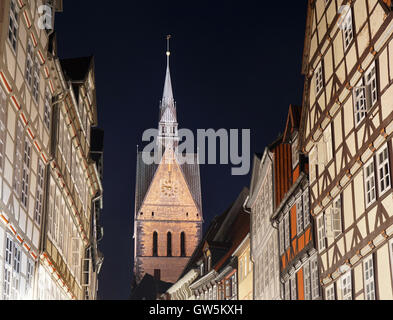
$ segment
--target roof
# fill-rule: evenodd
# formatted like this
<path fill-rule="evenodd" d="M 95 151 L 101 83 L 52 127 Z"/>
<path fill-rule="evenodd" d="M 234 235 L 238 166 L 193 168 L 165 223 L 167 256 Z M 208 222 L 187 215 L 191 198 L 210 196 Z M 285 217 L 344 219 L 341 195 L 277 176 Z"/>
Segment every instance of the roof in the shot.
<path fill-rule="evenodd" d="M 202 240 L 196 249 L 182 273 L 179 279 L 185 275 L 188 271 L 194 268 L 203 255 L 203 251 L 206 245 L 209 249 L 212 257 L 212 267 L 216 270 L 220 269 L 247 235 L 250 227 L 250 215 L 243 210 L 243 205 L 249 193 L 248 188 L 244 187 L 238 197 L 224 213 L 214 218 L 209 227 Z"/>
<path fill-rule="evenodd" d="M 301 117 L 301 112 L 302 108 L 303 107 L 299 106 L 290 105 L 289 108 L 286 124 L 285 129 L 283 136 L 283 141 L 287 141 L 289 140 L 291 135 L 294 131 L 299 129 Z"/>
<path fill-rule="evenodd" d="M 146 273 L 145 275 L 139 284 L 132 290 L 130 300 L 156 300 L 159 296 L 167 291 L 173 284 L 171 283 L 155 279 L 152 275 Z"/>
<path fill-rule="evenodd" d="M 83 57 L 64 59 L 60 59 L 60 63 L 64 74 L 66 79 L 72 81 L 72 82 L 77 81 L 75 82 L 83 81 L 86 79 L 94 58 L 93 56 L 86 56 L 88 57 Z"/>
<path fill-rule="evenodd" d="M 146 196 L 150 185 L 152 182 L 156 171 L 159 165 L 154 163 L 152 164 L 146 164 L 143 160 L 143 156 L 144 152 L 138 152 L 137 155 L 136 181 L 135 196 L 135 213 L 139 212 L 139 211 Z M 192 196 L 196 204 L 202 213 L 201 187 L 200 180 L 200 171 L 198 162 L 198 158 L 197 154 L 186 154 L 182 156 L 189 157 L 191 161 L 187 161 L 183 164 L 179 164 L 180 168 L 187 183 Z"/>

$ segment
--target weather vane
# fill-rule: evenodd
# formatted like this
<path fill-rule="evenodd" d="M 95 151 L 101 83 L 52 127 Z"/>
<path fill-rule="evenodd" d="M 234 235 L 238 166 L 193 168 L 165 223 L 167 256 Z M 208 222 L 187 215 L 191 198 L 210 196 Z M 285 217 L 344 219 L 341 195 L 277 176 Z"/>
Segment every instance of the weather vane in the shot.
<path fill-rule="evenodd" d="M 166 53 L 169 58 L 170 55 L 170 40 L 172 36 L 171 35 L 167 35 L 166 37 L 167 41 L 167 51 Z"/>

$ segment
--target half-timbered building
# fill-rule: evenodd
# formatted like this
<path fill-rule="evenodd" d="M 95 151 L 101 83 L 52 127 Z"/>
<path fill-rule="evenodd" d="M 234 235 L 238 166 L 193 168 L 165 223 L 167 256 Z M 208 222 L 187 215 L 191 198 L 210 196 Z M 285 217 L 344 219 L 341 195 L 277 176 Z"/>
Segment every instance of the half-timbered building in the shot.
<path fill-rule="evenodd" d="M 303 67 L 305 78 L 302 121 L 300 132 L 302 148 L 309 158 L 310 209 L 315 223 L 317 249 L 319 253 L 319 266 L 324 299 L 392 299 L 393 217 L 392 165 L 393 107 L 393 15 L 391 1 L 385 0 L 309 0 L 308 6 Z"/>
<path fill-rule="evenodd" d="M 272 216 L 272 220 L 275 227 L 278 227 L 280 272 L 281 294 L 283 299 L 288 300 L 310 300 L 320 298 L 320 289 L 318 271 L 318 262 L 317 251 L 315 251 L 313 222 L 309 210 L 308 161 L 298 150 L 299 143 L 299 136 L 298 132 L 300 121 L 301 111 L 301 107 L 291 105 L 289 109 L 286 125 L 283 137 L 283 142 L 289 144 L 291 149 L 289 172 L 286 172 L 290 178 L 290 187 L 282 199 L 278 204 Z"/>
<path fill-rule="evenodd" d="M 253 300 L 275 300 L 280 299 L 279 266 L 278 261 L 278 236 L 277 229 L 273 228 L 270 219 L 273 213 L 275 197 L 274 188 L 275 171 L 274 162 L 277 160 L 275 152 L 280 144 L 281 137 L 277 141 L 264 151 L 263 155 L 258 154 L 254 155 L 253 166 L 249 198 L 245 204 L 246 209 L 251 211 L 250 224 L 250 249 L 251 259 L 253 263 Z"/>
<path fill-rule="evenodd" d="M 102 195 L 102 188 L 96 164 L 90 158 L 90 128 L 97 124 L 93 59 L 89 58 L 87 66 L 80 74 L 77 85 L 72 85 L 73 75 L 65 76 L 65 69 L 81 69 L 70 61 L 68 68 L 61 64 L 57 54 L 56 38 L 53 29 L 55 11 L 62 11 L 62 1 L 22 0 L 2 0 L 0 4 L 0 186 L 1 193 L 0 210 L 0 290 L 2 299 L 86 299 L 89 284 L 82 281 L 82 262 L 91 239 L 90 226 L 93 198 Z M 42 14 L 39 9 L 44 4 L 52 11 L 52 20 L 42 24 Z M 89 292 L 88 297 L 95 297 L 96 292 Z"/>

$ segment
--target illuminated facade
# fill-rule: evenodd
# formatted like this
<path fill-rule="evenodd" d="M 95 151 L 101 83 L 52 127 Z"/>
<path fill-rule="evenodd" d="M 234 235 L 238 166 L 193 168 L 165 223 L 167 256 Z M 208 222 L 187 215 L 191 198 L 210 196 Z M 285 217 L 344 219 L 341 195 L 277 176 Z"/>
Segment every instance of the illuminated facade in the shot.
<path fill-rule="evenodd" d="M 393 156 L 392 147 L 393 125 L 393 14 L 391 1 L 365 0 L 345 1 L 332 0 L 328 1 L 308 1 L 308 12 L 303 67 L 303 72 L 306 76 L 301 131 L 302 148 L 309 158 L 310 209 L 314 219 L 317 249 L 319 254 L 319 269 L 324 299 L 330 300 L 369 299 L 393 299 L 392 277 L 393 247 L 393 213 L 392 166 Z"/>
<path fill-rule="evenodd" d="M 97 250 L 91 250 L 95 233 L 91 231 L 91 225 L 100 204 L 102 193 L 101 177 L 97 169 L 97 162 L 90 157 L 90 128 L 97 125 L 97 116 L 95 96 L 94 62 L 92 58 L 73 59 L 60 61 L 57 55 L 56 36 L 50 29 L 39 29 L 41 16 L 38 9 L 42 5 L 48 5 L 53 11 L 51 23 L 53 28 L 55 11 L 62 11 L 62 1 L 49 1 L 5 0 L 0 3 L 0 186 L 1 193 L 0 210 L 0 290 L 2 299 L 83 299 L 96 297 L 95 268 L 91 267 L 92 256 L 90 252 L 95 252 L 97 267 L 103 260 Z"/>

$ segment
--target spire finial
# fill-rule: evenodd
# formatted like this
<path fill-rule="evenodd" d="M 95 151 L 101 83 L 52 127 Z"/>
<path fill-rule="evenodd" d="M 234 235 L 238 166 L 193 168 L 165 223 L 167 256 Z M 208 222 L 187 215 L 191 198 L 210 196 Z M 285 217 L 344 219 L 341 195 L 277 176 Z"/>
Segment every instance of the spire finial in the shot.
<path fill-rule="evenodd" d="M 172 37 L 169 33 L 166 37 L 166 52 L 168 67 L 169 65 L 169 57 L 171 54 L 170 48 L 169 44 L 170 46 L 170 41 Z"/>

